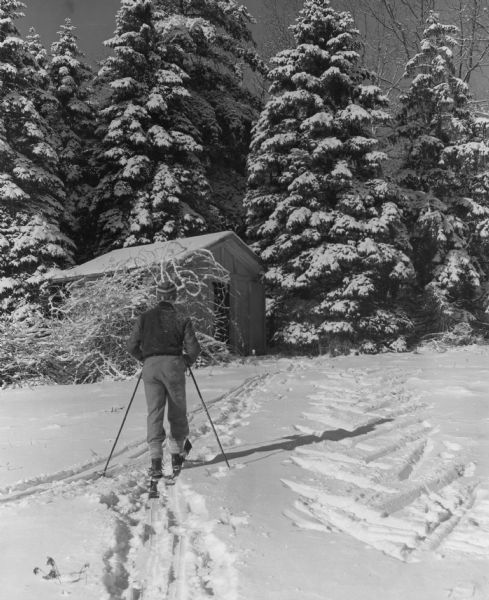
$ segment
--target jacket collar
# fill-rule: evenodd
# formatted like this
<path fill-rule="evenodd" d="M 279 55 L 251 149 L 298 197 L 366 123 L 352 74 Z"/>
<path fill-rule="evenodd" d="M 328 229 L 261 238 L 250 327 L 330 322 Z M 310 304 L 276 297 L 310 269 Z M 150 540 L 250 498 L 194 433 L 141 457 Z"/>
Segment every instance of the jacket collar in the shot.
<path fill-rule="evenodd" d="M 161 301 L 157 304 L 159 308 L 175 310 L 174 304 L 170 302 L 166 301 Z"/>

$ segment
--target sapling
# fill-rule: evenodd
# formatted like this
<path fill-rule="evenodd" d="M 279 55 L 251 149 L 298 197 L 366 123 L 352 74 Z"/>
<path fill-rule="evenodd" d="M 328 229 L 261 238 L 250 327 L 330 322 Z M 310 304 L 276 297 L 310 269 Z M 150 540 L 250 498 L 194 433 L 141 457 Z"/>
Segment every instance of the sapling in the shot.
<path fill-rule="evenodd" d="M 33 571 L 36 575 L 40 573 L 42 574 L 43 579 L 49 580 L 52 579 L 57 579 L 60 584 L 61 582 L 61 576 L 55 561 L 53 558 L 48 556 L 46 563 L 50 568 L 49 572 L 47 573 L 42 569 L 36 566 Z"/>
<path fill-rule="evenodd" d="M 62 576 L 57 566 L 56 562 L 53 558 L 48 556 L 46 562 L 46 563 L 50 568 L 48 572 L 39 567 L 35 567 L 32 572 L 36 575 L 41 574 L 42 578 L 46 580 L 51 580 L 56 579 L 61 585 L 62 581 Z M 87 572 L 87 570 L 90 566 L 88 562 L 86 562 L 79 571 L 71 572 L 67 575 L 70 577 L 69 582 L 74 583 L 80 581 L 83 574 Z"/>

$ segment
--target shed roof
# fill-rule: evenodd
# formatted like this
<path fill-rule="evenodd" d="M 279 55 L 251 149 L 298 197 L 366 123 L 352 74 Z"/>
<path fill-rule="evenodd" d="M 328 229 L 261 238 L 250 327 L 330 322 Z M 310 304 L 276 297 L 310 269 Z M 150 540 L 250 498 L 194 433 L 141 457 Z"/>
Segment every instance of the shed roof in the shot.
<path fill-rule="evenodd" d="M 61 282 L 84 278 L 93 278 L 122 269 L 130 269 L 149 264 L 157 263 L 166 258 L 183 256 L 188 253 L 202 249 L 210 250 L 224 243 L 233 246 L 245 255 L 248 262 L 252 261 L 257 267 L 261 268 L 258 258 L 247 245 L 233 231 L 224 231 L 151 244 L 130 247 L 113 250 L 87 262 L 69 269 L 52 271 L 50 279 L 54 282 Z"/>

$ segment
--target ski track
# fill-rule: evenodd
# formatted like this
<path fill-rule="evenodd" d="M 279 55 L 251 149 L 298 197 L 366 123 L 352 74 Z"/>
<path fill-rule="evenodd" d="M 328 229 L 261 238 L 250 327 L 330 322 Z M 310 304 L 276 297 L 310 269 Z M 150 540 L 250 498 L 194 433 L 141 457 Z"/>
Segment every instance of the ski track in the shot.
<path fill-rule="evenodd" d="M 31 479 L 26 479 L 0 489 L 0 504 L 19 500 L 28 496 L 52 491 L 53 486 L 61 485 L 81 481 L 92 481 L 100 477 L 106 462 L 106 457 L 92 460 L 55 473 L 43 474 Z M 248 379 L 242 384 L 219 398 L 207 403 L 209 407 L 216 402 L 220 401 L 220 414 L 214 420 L 218 432 L 231 429 L 235 428 L 242 423 L 241 418 L 249 415 L 257 406 L 253 399 L 252 391 L 262 383 L 265 379 L 273 376 L 267 374 L 254 376 Z M 127 467 L 128 463 L 138 464 L 141 458 L 147 451 L 146 440 L 138 440 L 119 449 L 113 455 L 112 463 L 107 472 L 108 476 L 113 476 Z M 192 429 L 194 436 L 198 439 L 210 432 L 211 428 L 207 421 L 195 424 L 199 416 L 201 417 L 204 409 L 200 406 L 189 412 L 189 421 L 191 425 L 195 425 Z M 114 464 L 117 458 L 119 463 Z"/>
<path fill-rule="evenodd" d="M 236 599 L 236 576 L 234 572 L 234 558 L 214 533 L 215 522 L 209 519 L 203 498 L 181 480 L 174 485 L 168 486 L 160 482 L 160 498 L 145 502 L 141 499 L 133 498 L 130 503 L 134 506 L 143 503 L 134 522 L 129 548 L 124 558 L 125 576 L 120 580 L 121 586 L 120 593 L 117 597 L 107 588 L 112 597 L 133 600 L 153 600 L 165 598 L 169 600 L 186 600 L 213 597 L 232 600 Z"/>
<path fill-rule="evenodd" d="M 296 425 L 299 431 L 327 439 L 295 450 L 291 461 L 307 474 L 307 484 L 297 480 L 284 479 L 283 483 L 297 494 L 293 509 L 287 509 L 285 513 L 297 527 L 310 530 L 343 532 L 372 547 L 402 561 L 419 561 L 427 553 L 436 553 L 440 556 L 468 556 L 487 560 L 489 556 L 489 485 L 485 487 L 472 477 L 473 465 L 465 463 L 460 445 L 447 441 L 441 444 L 433 428 L 423 417 L 424 406 L 422 398 L 406 391 L 403 373 L 393 368 L 389 371 L 350 369 L 340 372 L 325 370 L 326 383 L 313 384 L 314 392 L 308 396 L 310 409 L 303 412 L 304 419 L 316 425 Z M 325 434 L 332 430 L 344 430 L 345 436 L 338 441 L 329 440 Z"/>
<path fill-rule="evenodd" d="M 185 471 L 175 485 L 160 484 L 160 499 L 147 500 L 146 478 L 146 441 L 138 441 L 124 447 L 114 454 L 114 466 L 108 470 L 108 477 L 99 477 L 106 461 L 98 459 L 52 474 L 42 475 L 34 479 L 24 480 L 0 490 L 0 504 L 19 503 L 50 502 L 59 497 L 88 494 L 98 497 L 99 502 L 107 507 L 113 530 L 112 543 L 103 556 L 104 571 L 102 582 L 110 600 L 198 600 L 213 597 L 223 600 L 237 600 L 237 577 L 234 565 L 234 557 L 213 531 L 216 524 L 208 516 L 204 498 L 184 482 Z M 264 381 L 272 381 L 276 375 L 272 373 L 249 378 L 241 385 L 219 398 L 219 412 L 213 420 L 224 445 L 237 442 L 233 432 L 260 406 L 256 395 L 263 389 Z M 216 460 L 216 442 L 203 408 L 199 407 L 190 412 L 189 417 L 193 436 L 198 442 L 189 462 Z M 232 527 L 236 527 L 236 519 L 222 524 Z M 172 469 L 165 455 L 167 472 Z M 217 473 L 224 472 L 225 467 L 218 466 Z"/>
<path fill-rule="evenodd" d="M 432 425 L 425 420 L 422 398 L 406 391 L 404 374 L 395 369 L 346 369 L 340 372 L 320 364 L 324 370 L 321 383 L 312 383 L 303 423 L 296 425 L 297 431 L 323 439 L 294 449 L 291 457 L 298 477 L 281 481 L 297 495 L 294 504 L 283 512 L 297 527 L 306 530 L 342 532 L 375 549 L 402 561 L 419 561 L 429 554 L 487 560 L 489 556 L 489 485 L 471 478 L 474 466 L 464 460 L 462 447 L 447 440 L 440 442 Z M 185 472 L 173 487 L 160 482 L 161 494 L 159 499 L 148 501 L 145 480 L 145 441 L 137 441 L 119 450 L 115 456 L 118 460 L 106 479 L 98 477 L 105 461 L 95 460 L 57 473 L 19 482 L 0 491 L 0 503 L 28 503 L 40 498 L 49 503 L 58 496 L 91 494 L 107 507 L 113 528 L 112 543 L 103 556 L 103 586 L 111 600 L 198 600 L 213 597 L 223 600 L 238 600 L 236 560 L 216 534 L 214 521 L 208 515 L 204 499 L 186 482 Z M 260 395 L 279 378 L 282 384 L 297 377 L 297 372 L 302 370 L 301 379 L 307 381 L 307 369 L 299 362 L 277 372 L 253 376 L 237 388 L 220 397 L 218 414 L 212 417 L 225 447 L 239 443 L 235 434 L 260 406 Z M 191 429 L 198 443 L 189 462 L 220 461 L 215 440 L 202 406 L 190 412 Z M 215 476 L 224 475 L 226 467 L 218 466 Z M 231 518 L 224 526 L 235 527 Z"/>

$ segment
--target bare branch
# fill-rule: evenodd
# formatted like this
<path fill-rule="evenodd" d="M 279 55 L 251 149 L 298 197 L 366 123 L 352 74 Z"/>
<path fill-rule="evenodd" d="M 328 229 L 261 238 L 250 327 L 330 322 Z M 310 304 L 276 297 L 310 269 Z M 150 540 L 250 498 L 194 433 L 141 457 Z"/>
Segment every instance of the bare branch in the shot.
<path fill-rule="evenodd" d="M 229 282 L 229 274 L 206 249 L 186 254 L 169 253 L 156 265 L 149 257 L 136 268 L 129 270 L 123 268 L 97 279 L 72 282 L 57 289 L 47 301 L 51 311 L 48 316 L 39 315 L 33 322 L 0 322 L 0 385 L 14 385 L 44 383 L 82 383 L 99 381 L 104 378 L 122 379 L 133 375 L 138 367 L 135 361 L 127 352 L 126 345 L 135 317 L 155 303 L 155 282 L 163 275 L 175 282 L 179 292 L 178 302 L 181 311 L 191 316 L 203 350 L 204 359 L 217 362 L 229 356 L 229 350 L 218 334 L 222 325 L 219 320 L 226 314 L 225 298 L 215 294 L 213 285 L 221 286 L 224 290 Z"/>

